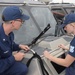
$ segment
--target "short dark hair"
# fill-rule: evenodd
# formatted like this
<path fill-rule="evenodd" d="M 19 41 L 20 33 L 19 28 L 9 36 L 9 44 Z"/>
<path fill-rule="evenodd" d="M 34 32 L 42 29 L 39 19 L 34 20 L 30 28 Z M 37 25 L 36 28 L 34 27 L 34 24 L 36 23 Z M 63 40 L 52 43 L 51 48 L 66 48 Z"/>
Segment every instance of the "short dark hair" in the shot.
<path fill-rule="evenodd" d="M 5 18 L 3 14 L 2 16 L 2 20 L 5 21 Z"/>

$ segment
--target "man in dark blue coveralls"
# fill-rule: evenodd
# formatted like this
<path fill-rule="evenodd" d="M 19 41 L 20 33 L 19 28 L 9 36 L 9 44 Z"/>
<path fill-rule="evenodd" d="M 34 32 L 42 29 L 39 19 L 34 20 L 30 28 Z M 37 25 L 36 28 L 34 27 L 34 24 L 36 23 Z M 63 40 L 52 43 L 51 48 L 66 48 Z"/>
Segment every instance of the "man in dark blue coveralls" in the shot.
<path fill-rule="evenodd" d="M 67 15 L 66 14 L 65 19 L 63 23 L 60 27 L 65 29 L 63 30 L 66 30 L 68 34 L 74 34 L 74 37 L 70 44 L 70 47 L 68 48 L 62 44 L 58 46 L 61 48 L 68 50 L 68 54 L 66 55 L 65 59 L 59 58 L 57 58 L 51 55 L 51 53 L 50 55 L 48 51 L 44 51 L 44 56 L 50 60 L 58 64 L 66 67 L 66 74 L 64 75 L 75 75 L 75 14 L 72 13 Z"/>
<path fill-rule="evenodd" d="M 2 14 L 2 17 L 3 23 L 1 23 L 0 28 L 0 75 L 26 75 L 28 70 L 25 64 L 24 65 L 21 61 L 24 57 L 25 54 L 21 52 L 19 52 L 21 49 L 24 50 L 28 51 L 29 49 L 29 47 L 27 45 L 17 44 L 14 42 L 14 35 L 12 31 L 14 30 L 18 30 L 21 26 L 24 21 L 29 19 L 29 16 L 26 15 L 21 12 L 21 8 L 20 10 L 19 7 L 15 6 L 9 6 L 5 8 Z M 18 51 L 16 54 L 12 54 L 13 51 Z"/>

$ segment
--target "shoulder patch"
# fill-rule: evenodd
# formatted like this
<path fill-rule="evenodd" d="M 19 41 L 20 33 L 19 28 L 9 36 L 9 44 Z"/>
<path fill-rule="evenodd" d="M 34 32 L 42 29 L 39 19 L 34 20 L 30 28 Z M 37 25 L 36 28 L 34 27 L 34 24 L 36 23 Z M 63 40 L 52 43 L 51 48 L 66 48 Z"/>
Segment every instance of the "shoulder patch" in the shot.
<path fill-rule="evenodd" d="M 70 46 L 70 52 L 73 53 L 74 51 L 75 46 L 74 48 L 74 46 Z"/>

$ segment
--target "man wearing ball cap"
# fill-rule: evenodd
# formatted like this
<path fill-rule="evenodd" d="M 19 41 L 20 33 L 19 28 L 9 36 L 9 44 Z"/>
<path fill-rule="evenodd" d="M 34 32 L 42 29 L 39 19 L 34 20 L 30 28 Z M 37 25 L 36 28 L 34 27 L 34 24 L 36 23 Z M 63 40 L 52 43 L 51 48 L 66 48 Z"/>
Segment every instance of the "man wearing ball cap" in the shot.
<path fill-rule="evenodd" d="M 26 75 L 28 70 L 27 66 L 20 61 L 24 58 L 25 54 L 21 52 L 19 52 L 21 49 L 27 51 L 29 50 L 29 47 L 27 45 L 17 44 L 14 42 L 14 36 L 13 32 L 14 30 L 18 30 L 22 25 L 24 22 L 24 21 L 29 19 L 29 16 L 26 15 L 22 13 L 22 10 L 17 6 L 9 6 L 5 8 L 2 13 L 2 17 L 3 23 L 1 23 L 0 28 L 0 75 Z M 13 51 L 19 51 L 15 54 L 12 54 Z"/>

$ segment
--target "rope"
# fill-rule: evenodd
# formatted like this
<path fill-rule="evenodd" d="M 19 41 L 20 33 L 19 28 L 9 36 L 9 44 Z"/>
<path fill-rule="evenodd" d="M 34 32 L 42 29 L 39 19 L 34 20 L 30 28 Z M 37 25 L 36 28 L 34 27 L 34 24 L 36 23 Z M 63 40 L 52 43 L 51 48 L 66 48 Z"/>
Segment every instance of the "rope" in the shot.
<path fill-rule="evenodd" d="M 43 64 L 43 62 L 40 56 L 36 53 L 33 54 L 33 55 L 28 61 L 26 65 L 27 65 L 28 68 L 33 58 L 38 58 L 41 68 L 43 75 L 49 75 L 49 74 L 45 68 Z"/>

